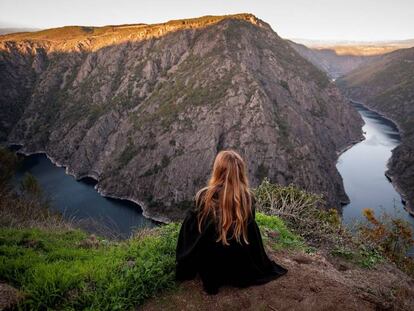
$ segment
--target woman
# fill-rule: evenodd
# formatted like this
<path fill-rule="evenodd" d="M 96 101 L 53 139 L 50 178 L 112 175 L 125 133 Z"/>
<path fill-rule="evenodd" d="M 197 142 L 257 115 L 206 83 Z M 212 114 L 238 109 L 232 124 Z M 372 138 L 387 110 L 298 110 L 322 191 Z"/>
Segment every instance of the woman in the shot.
<path fill-rule="evenodd" d="M 177 263 L 176 270 L 176 279 L 181 280 L 193 279 L 199 273 L 205 291 L 209 294 L 216 294 L 220 286 L 229 285 L 240 287 L 265 283 L 275 279 L 288 271 L 270 260 L 265 253 L 259 229 L 255 221 L 255 214 L 254 199 L 250 191 L 248 181 L 245 163 L 239 154 L 234 151 L 229 150 L 218 153 L 214 163 L 212 175 L 207 186 L 198 192 L 195 199 L 195 209 L 189 212 L 182 225 L 178 240 L 176 256 Z"/>

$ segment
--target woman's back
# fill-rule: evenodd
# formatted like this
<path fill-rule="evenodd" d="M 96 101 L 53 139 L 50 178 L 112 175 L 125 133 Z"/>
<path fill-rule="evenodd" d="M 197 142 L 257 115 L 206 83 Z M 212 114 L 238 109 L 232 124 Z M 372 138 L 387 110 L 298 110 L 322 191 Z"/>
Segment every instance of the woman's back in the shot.
<path fill-rule="evenodd" d="M 260 232 L 254 218 L 255 205 L 249 190 L 245 187 L 245 192 L 240 194 L 235 193 L 234 189 L 228 189 L 238 181 L 221 182 L 216 175 L 217 185 L 211 179 L 208 187 L 199 192 L 196 198 L 195 208 L 189 212 L 182 225 L 177 246 L 177 264 L 176 275 L 178 280 L 193 279 L 198 272 L 202 280 L 205 290 L 209 293 L 216 293 L 221 285 L 230 285 L 241 287 L 257 284 L 263 284 L 284 274 L 288 271 L 276 264 L 268 258 L 264 250 Z M 224 151 L 224 157 L 235 158 L 234 164 L 240 166 L 233 169 L 243 180 L 244 164 L 238 155 L 231 151 Z M 228 178 L 229 173 L 217 171 L 217 166 L 225 171 L 230 164 L 225 163 L 219 153 L 212 172 L 219 176 L 224 175 Z M 234 201 L 242 202 L 245 206 L 234 204 Z M 225 196 L 230 193 L 233 201 Z M 239 187 L 239 191 L 243 191 L 243 187 Z"/>

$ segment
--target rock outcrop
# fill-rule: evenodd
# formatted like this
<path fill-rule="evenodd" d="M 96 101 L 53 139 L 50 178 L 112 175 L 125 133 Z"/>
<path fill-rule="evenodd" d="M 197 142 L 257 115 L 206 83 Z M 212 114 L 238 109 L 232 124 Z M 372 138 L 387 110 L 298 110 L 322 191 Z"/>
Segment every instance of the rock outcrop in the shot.
<path fill-rule="evenodd" d="M 134 200 L 143 206 L 145 215 L 161 221 L 181 217 L 196 191 L 206 183 L 214 157 L 223 148 L 237 149 L 246 158 L 253 187 L 265 176 L 282 184 L 294 183 L 311 191 L 325 194 L 329 208 L 348 201 L 335 165 L 338 153 L 350 144 L 360 139 L 362 121 L 357 113 L 345 103 L 340 93 L 323 72 L 303 58 L 264 22 L 249 14 L 199 18 L 154 25 L 126 25 L 101 27 L 68 27 L 24 34 L 0 36 L 0 106 L 0 123 L 3 141 L 22 144 L 25 152 L 44 151 L 58 163 L 67 167 L 67 171 L 78 178 L 89 176 L 98 180 L 98 190 L 107 195 Z"/>

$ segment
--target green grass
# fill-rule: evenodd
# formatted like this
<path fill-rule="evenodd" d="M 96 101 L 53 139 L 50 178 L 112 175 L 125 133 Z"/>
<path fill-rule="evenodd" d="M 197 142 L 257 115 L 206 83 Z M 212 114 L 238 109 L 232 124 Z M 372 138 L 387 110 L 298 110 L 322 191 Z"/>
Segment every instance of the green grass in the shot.
<path fill-rule="evenodd" d="M 165 290 L 174 288 L 175 250 L 179 228 L 179 224 L 169 224 L 123 242 L 111 242 L 100 239 L 97 247 L 85 247 L 85 242 L 88 238 L 88 234 L 80 230 L 60 231 L 48 231 L 36 229 L 0 229 L 0 279 L 20 289 L 25 297 L 20 306 L 21 309 L 60 309 L 71 310 L 75 309 L 98 310 L 127 310 L 141 304 L 144 300 Z M 289 231 L 280 218 L 257 213 L 256 219 L 266 242 L 276 249 L 303 246 L 303 241 Z M 269 232 L 279 232 L 277 238 L 271 238 Z"/>
<path fill-rule="evenodd" d="M 96 248 L 82 248 L 82 242 L 88 235 L 82 231 L 49 232 L 33 229 L 0 229 L 0 278 L 5 281 L 19 288 L 26 296 L 21 305 L 22 309 L 62 309 L 119 310 L 129 309 L 143 302 L 143 300 L 154 295 L 161 290 L 174 287 L 174 266 L 176 241 L 179 225 L 173 224 L 157 229 L 151 234 L 119 243 L 102 243 Z"/>
<path fill-rule="evenodd" d="M 270 243 L 273 249 L 296 248 L 304 248 L 305 244 L 302 238 L 295 234 L 290 231 L 285 224 L 279 217 L 273 216 L 269 216 L 262 213 L 256 213 L 256 221 L 261 230 L 263 237 L 266 242 Z M 278 232 L 277 238 L 272 238 L 268 232 L 273 232 Z"/>

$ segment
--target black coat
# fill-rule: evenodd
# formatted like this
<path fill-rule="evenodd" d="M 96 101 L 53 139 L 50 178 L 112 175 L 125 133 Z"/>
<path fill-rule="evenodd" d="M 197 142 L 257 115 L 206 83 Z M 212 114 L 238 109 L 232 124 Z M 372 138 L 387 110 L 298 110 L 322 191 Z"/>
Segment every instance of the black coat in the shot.
<path fill-rule="evenodd" d="M 264 284 L 285 274 L 287 270 L 269 259 L 265 252 L 260 232 L 253 215 L 248 224 L 248 239 L 249 245 L 243 242 L 239 243 L 234 240 L 228 240 L 230 245 L 226 246 L 221 242 L 216 242 L 217 238 L 216 226 L 212 219 L 207 220 L 200 234 L 198 227 L 197 210 L 190 210 L 182 224 L 177 245 L 176 256 L 176 276 L 177 280 L 186 280 L 193 279 L 198 273 L 202 280 L 204 289 L 211 294 L 218 293 L 218 288 L 222 285 L 230 285 L 238 287 L 246 287 L 252 285 Z"/>

